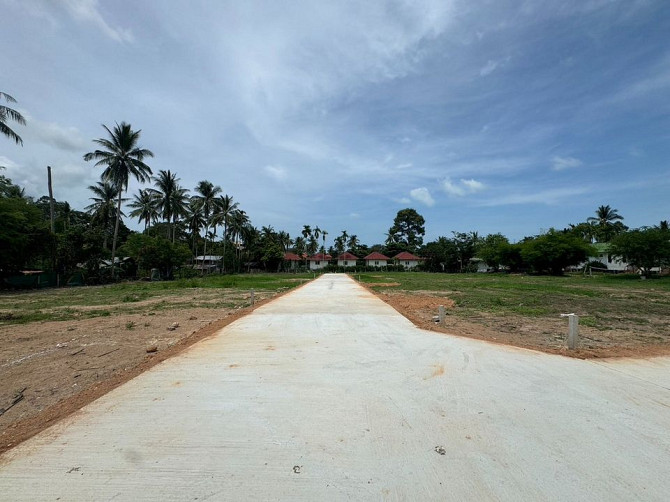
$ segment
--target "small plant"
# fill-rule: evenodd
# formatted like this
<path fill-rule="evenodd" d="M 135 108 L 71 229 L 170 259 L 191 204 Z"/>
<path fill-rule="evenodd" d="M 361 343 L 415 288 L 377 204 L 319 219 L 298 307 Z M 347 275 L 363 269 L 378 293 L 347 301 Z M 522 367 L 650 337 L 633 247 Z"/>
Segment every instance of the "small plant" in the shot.
<path fill-rule="evenodd" d="M 127 330 L 133 330 L 135 326 L 135 322 L 133 321 L 129 321 L 125 323 L 127 324 L 125 325 Z"/>

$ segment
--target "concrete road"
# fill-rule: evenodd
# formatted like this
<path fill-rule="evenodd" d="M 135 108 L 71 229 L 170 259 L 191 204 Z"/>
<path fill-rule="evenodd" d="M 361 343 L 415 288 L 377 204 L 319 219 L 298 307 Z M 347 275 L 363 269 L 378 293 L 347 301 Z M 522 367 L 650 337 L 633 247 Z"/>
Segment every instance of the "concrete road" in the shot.
<path fill-rule="evenodd" d="M 667 501 L 670 497 L 670 358 L 633 362 L 582 361 L 419 330 L 395 311 L 344 275 L 330 274 L 260 308 L 177 357 L 160 364 L 0 458 L 0 500 L 466 500 Z"/>

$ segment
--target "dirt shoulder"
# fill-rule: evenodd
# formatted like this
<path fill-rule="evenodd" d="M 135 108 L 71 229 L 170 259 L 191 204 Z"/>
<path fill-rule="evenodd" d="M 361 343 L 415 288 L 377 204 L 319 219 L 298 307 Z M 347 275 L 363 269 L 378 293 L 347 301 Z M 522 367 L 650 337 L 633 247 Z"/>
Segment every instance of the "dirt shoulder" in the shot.
<path fill-rule="evenodd" d="M 150 306 L 142 313 L 121 314 L 77 320 L 36 322 L 25 324 L 0 326 L 0 454 L 157 364 L 181 352 L 195 343 L 214 334 L 223 327 L 277 296 L 273 293 L 257 293 L 255 307 L 188 308 L 177 305 L 153 311 Z"/>
<path fill-rule="evenodd" d="M 641 358 L 670 355 L 670 336 L 666 333 L 658 333 L 657 326 L 664 324 L 668 319 L 646 325 L 627 324 L 624 319 L 617 328 L 601 330 L 587 326 L 580 326 L 580 344 L 576 350 L 567 350 L 567 321 L 561 318 L 529 317 L 514 315 L 497 315 L 486 313 L 465 316 L 450 298 L 442 296 L 433 296 L 423 292 L 389 291 L 376 291 L 371 287 L 366 288 L 390 305 L 420 328 L 441 333 L 456 335 L 577 358 L 620 358 L 624 357 Z M 439 324 L 434 321 L 440 305 L 445 306 L 446 317 L 443 324 Z"/>

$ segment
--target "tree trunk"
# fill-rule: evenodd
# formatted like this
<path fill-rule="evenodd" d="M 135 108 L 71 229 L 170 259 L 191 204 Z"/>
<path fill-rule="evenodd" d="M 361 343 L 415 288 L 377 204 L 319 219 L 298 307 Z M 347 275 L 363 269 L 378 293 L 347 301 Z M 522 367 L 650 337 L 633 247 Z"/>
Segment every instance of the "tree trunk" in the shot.
<path fill-rule="evenodd" d="M 227 229 L 227 225 L 224 220 L 224 225 L 223 246 L 223 252 L 222 269 L 223 273 L 225 273 L 225 269 L 226 249 L 226 241 Z"/>
<path fill-rule="evenodd" d="M 209 229 L 208 225 L 206 225 L 205 232 L 205 238 L 203 256 L 202 274 L 204 277 L 204 262 L 206 258 L 207 241 L 208 227 Z"/>
<path fill-rule="evenodd" d="M 54 202 L 52 184 L 52 180 L 51 167 L 47 165 L 48 179 L 48 186 L 50 205 L 50 223 L 51 233 L 54 234 L 55 232 L 54 209 Z"/>
<path fill-rule="evenodd" d="M 116 278 L 115 265 L 116 250 L 120 218 L 122 195 L 122 191 L 119 187 L 119 192 L 117 206 L 117 213 L 114 233 L 112 249 L 112 278 L 114 279 Z"/>

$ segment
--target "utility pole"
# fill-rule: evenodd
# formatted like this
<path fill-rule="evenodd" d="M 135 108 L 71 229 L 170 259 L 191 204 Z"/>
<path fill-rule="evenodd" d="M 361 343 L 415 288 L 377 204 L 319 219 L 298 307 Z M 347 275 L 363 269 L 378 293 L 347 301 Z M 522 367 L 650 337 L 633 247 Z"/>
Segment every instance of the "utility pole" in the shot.
<path fill-rule="evenodd" d="M 50 223 L 51 233 L 54 234 L 55 232 L 54 209 L 54 202 L 52 185 L 52 181 L 51 166 L 47 166 L 48 178 L 48 187 L 50 203 Z"/>

